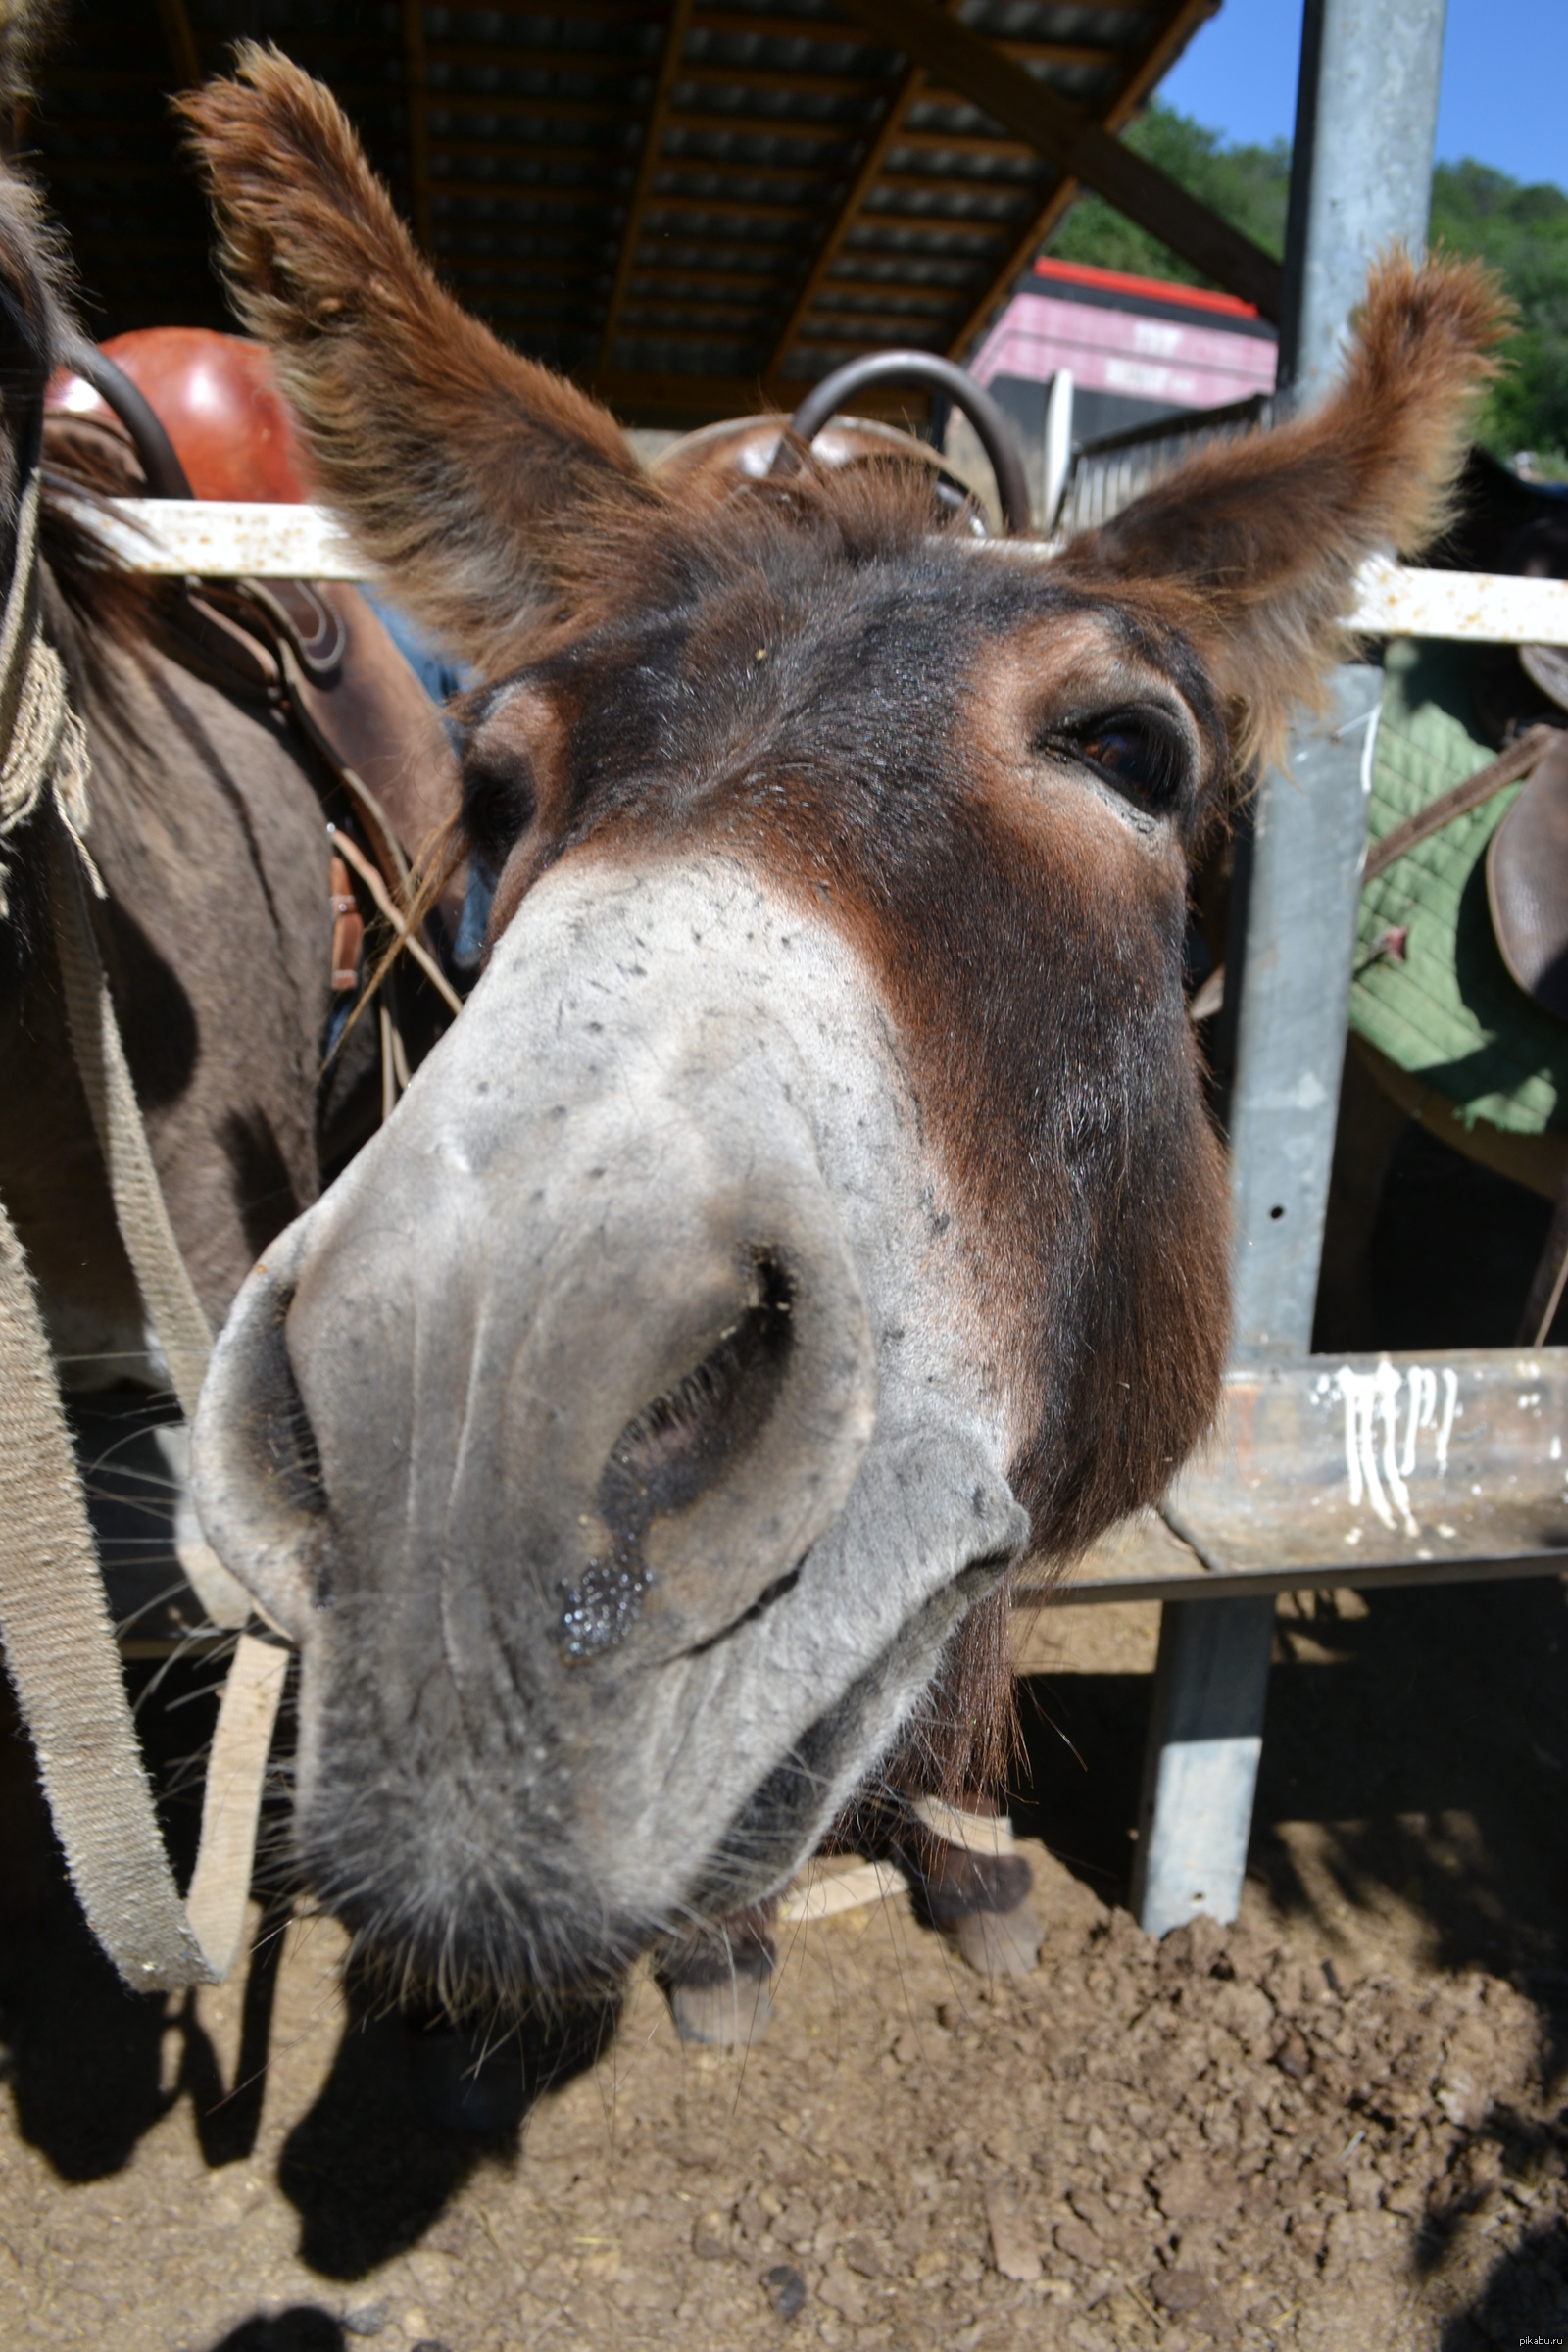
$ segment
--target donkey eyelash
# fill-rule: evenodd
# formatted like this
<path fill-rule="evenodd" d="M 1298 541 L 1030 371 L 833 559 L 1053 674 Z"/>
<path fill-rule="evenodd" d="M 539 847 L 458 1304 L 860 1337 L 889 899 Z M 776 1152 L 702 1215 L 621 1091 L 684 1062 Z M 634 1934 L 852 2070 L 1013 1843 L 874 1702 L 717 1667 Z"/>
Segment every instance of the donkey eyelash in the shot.
<path fill-rule="evenodd" d="M 1166 813 L 1178 808 L 1191 778 L 1191 755 L 1186 742 L 1164 712 L 1146 708 L 1107 712 L 1051 732 L 1038 748 L 1061 753 L 1094 771 L 1133 805 L 1150 813 Z"/>

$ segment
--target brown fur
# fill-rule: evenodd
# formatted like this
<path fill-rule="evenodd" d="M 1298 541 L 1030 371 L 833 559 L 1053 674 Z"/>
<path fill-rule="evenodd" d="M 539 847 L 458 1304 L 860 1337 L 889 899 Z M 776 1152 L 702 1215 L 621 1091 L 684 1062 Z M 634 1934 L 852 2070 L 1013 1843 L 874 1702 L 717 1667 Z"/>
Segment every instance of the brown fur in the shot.
<path fill-rule="evenodd" d="M 271 49 L 240 45 L 240 82 L 214 82 L 181 103 L 197 132 L 220 221 L 222 265 L 248 327 L 269 345 L 322 495 L 349 515 L 362 548 L 422 621 L 487 670 L 505 665 L 528 631 L 564 611 L 578 532 L 564 533 L 557 562 L 553 534 L 605 504 L 651 506 L 640 471 L 609 414 L 538 365 L 506 351 L 443 291 L 414 246 L 331 95 Z"/>
<path fill-rule="evenodd" d="M 1180 981 L 1189 851 L 1234 776 L 1279 744 L 1291 704 L 1313 696 L 1339 654 L 1356 565 L 1385 546 L 1414 552 L 1443 523 L 1469 409 L 1491 371 L 1502 306 L 1476 269 L 1393 256 L 1374 275 L 1344 384 L 1317 412 L 1264 437 L 1209 451 L 1050 567 L 1010 564 L 933 531 L 927 481 L 891 467 L 666 492 L 637 475 L 607 413 L 501 346 L 452 305 L 415 255 L 329 96 L 275 53 L 248 49 L 239 79 L 188 101 L 243 315 L 273 348 L 323 490 L 416 612 L 506 686 L 473 697 L 466 775 L 470 838 L 499 875 L 493 937 L 554 863 L 646 864 L 667 851 L 720 848 L 854 944 L 896 1042 L 937 1171 L 931 1232 L 955 1234 L 970 1300 L 969 1352 L 1012 1435 L 1007 1476 L 1032 1514 L 1035 1548 L 1062 1562 L 1126 1510 L 1157 1497 L 1212 1414 L 1227 1338 L 1224 1173 L 1203 1111 Z M 939 1712 L 915 1729 L 929 1768 L 951 1788 L 997 1772 L 1006 1735 L 1004 1601 L 975 1613 L 950 1652 Z M 1075 714 L 1124 712 L 1144 697 L 1181 714 L 1181 793 L 1142 825 L 1108 804 L 1071 753 Z"/>
<path fill-rule="evenodd" d="M 94 916 L 131 1069 L 173 1225 L 207 1314 L 217 1327 L 261 1247 L 318 1194 L 317 1073 L 327 1004 L 328 857 L 311 767 L 275 711 L 235 704 L 156 650 L 158 596 L 105 567 L 49 464 L 59 452 L 43 437 L 42 626 L 62 655 L 92 756 L 90 848 L 110 894 Z M 68 1385 L 93 1387 L 107 1378 L 147 1379 L 140 1301 L 117 1233 L 103 1164 L 73 1060 L 55 967 L 41 813 L 4 843 L 11 910 L 0 931 L 0 1193 L 25 1246 L 55 1342 Z M 0 573 L 9 574 L 18 450 L 39 431 L 43 393 L 65 327 L 61 257 L 27 182 L 0 169 Z"/>
<path fill-rule="evenodd" d="M 1293 704 L 1316 704 L 1328 668 L 1351 654 L 1343 623 L 1358 564 L 1374 552 L 1417 558 L 1452 518 L 1452 495 L 1478 400 L 1497 368 L 1493 353 L 1513 315 L 1492 274 L 1480 263 L 1435 259 L 1419 264 L 1400 248 L 1373 270 L 1339 385 L 1320 407 L 1268 433 L 1203 450 L 1106 524 L 1072 543 L 1062 568 L 1075 579 L 1149 600 L 1196 644 L 1230 710 L 1238 762 L 1244 766 L 1278 756 Z"/>

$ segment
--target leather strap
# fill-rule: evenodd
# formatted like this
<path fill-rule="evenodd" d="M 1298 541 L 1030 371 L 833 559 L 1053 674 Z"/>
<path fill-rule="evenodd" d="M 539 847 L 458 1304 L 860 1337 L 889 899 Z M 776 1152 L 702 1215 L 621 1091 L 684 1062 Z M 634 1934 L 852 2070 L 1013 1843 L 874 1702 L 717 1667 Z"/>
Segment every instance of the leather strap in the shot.
<path fill-rule="evenodd" d="M 45 1332 L 18 1235 L 0 1203 L 0 1641 L 35 1752 L 56 1831 L 89 1927 L 129 1986 L 143 1991 L 223 1981 L 242 1940 L 266 1764 L 287 1669 L 287 1649 L 249 1631 L 239 1635 L 209 1760 L 199 1856 L 188 1904 L 179 1900 L 137 1744 L 85 1503 Z M 188 1413 L 209 1348 L 204 1318 L 167 1222 L 86 907 L 78 849 L 51 808 L 41 819 L 50 826 L 51 899 L 74 1046 L 108 1166 L 122 1237 Z M 193 1582 L 217 1621 L 243 1624 L 249 1605 L 241 1588 L 216 1563 L 191 1562 Z"/>
<path fill-rule="evenodd" d="M 1539 724 L 1520 737 L 1495 760 L 1394 828 L 1367 851 L 1362 882 L 1370 881 L 1414 848 L 1513 783 L 1528 775 L 1555 743 L 1563 740 L 1564 730 Z"/>

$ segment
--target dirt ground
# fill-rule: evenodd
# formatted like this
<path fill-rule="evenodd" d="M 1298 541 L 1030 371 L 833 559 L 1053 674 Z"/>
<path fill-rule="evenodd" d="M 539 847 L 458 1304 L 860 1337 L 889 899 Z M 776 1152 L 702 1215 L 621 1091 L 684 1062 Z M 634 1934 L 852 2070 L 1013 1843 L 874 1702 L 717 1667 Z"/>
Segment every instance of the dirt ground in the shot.
<path fill-rule="evenodd" d="M 1568 1591 L 1548 1581 L 1282 1604 L 1253 1856 L 1241 1927 L 1183 1931 L 1154 1946 L 1117 1904 L 1124 1891 L 1154 1638 L 1152 1609 L 1054 1610 L 1029 1637 L 1029 1764 L 1014 1811 L 1034 1858 L 1047 1946 L 1033 1979 L 987 1986 L 913 1919 L 905 1898 L 790 1933 L 769 2035 L 744 2062 L 679 2047 L 655 1985 L 640 1979 L 602 2043 L 529 2052 L 535 2097 L 519 2137 L 492 2144 L 430 2130 L 415 2095 L 410 2046 L 397 2025 L 348 2019 L 332 1927 L 305 1920 L 265 1935 L 248 1983 L 170 2003 L 121 1994 L 36 1854 L 0 1855 L 8 1916 L 0 1996 L 9 2094 L 0 2113 L 0 2345 L 111 2345 L 127 2352 L 318 2352 L 660 2345 L 722 2352 L 811 2342 L 947 2352 L 1231 2345 L 1456 2352 L 1568 2338 Z"/>

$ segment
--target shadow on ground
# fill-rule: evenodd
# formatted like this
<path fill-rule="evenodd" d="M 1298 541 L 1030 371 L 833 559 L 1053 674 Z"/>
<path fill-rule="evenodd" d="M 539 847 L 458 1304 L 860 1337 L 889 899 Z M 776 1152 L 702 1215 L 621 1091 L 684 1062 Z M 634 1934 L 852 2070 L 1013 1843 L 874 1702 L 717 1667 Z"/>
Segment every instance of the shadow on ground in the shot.
<path fill-rule="evenodd" d="M 1345 1616 L 1323 1595 L 1280 1616 L 1249 1868 L 1286 1917 L 1315 1917 L 1321 1899 L 1303 1881 L 1284 1825 L 1320 1824 L 1317 1851 L 1330 1883 L 1348 1905 L 1365 1909 L 1387 1895 L 1426 1915 L 1435 1964 L 1548 1979 L 1568 1961 L 1568 1591 L 1559 1577 L 1373 1593 Z M 1146 1676 L 1081 1674 L 1031 1678 L 1022 1694 L 1028 1768 L 1012 1809 L 1019 1831 L 1039 1838 L 1104 1900 L 1126 1900 L 1151 1690 Z"/>
<path fill-rule="evenodd" d="M 250 2157 L 261 2126 L 284 1905 L 264 1916 L 245 1979 L 235 2087 L 230 2091 L 192 1996 L 129 1993 L 89 1934 L 73 1894 L 37 1786 L 33 1756 L 0 1677 L 0 2079 L 9 2085 L 20 2132 L 70 2184 L 107 2178 L 130 2165 L 140 2139 L 188 2096 L 203 2160 L 212 2171 Z M 418 2242 L 483 2157 L 514 2153 L 526 2111 L 538 2096 L 593 2064 L 613 2030 L 613 2013 L 600 2008 L 551 2027 L 519 2030 L 494 2047 L 445 2029 L 438 2018 L 386 2014 L 351 1986 L 350 2017 L 326 2083 L 283 2145 L 278 2184 L 300 2214 L 302 2258 L 322 2277 L 350 2280 Z M 172 1678 L 175 1706 L 145 1710 L 154 1786 L 191 1791 L 161 1806 L 172 1858 L 182 1885 L 193 1864 L 199 1813 L 187 1757 L 210 1738 L 216 1704 L 203 1690 L 208 1669 L 194 1668 L 188 1690 Z M 251 2321 L 227 2344 L 282 2352 L 338 2342 L 337 2323 L 305 2311 Z"/>
<path fill-rule="evenodd" d="M 528 2024 L 498 2043 L 453 2031 L 436 2018 L 381 2014 L 351 1985 L 351 2019 L 327 2081 L 311 2110 L 288 2135 L 279 2164 L 279 2185 L 301 2216 L 300 2256 L 319 2276 L 350 2281 L 416 2243 L 482 2158 L 514 2155 L 528 2110 L 540 2096 L 592 2067 L 614 2034 L 615 2011 L 601 2007 L 544 2026 Z"/>
<path fill-rule="evenodd" d="M 242 2323 L 212 2348 L 212 2352 L 346 2352 L 348 2339 L 339 2321 L 318 2307 L 300 2304 L 274 2316 L 258 2315 Z"/>
<path fill-rule="evenodd" d="M 1440 2352 L 1490 2352 L 1493 2347 L 1562 2345 L 1568 2332 L 1568 2243 L 1556 2223 L 1530 2233 L 1497 2262 L 1479 2299 L 1446 2326 L 1440 2340 Z"/>
<path fill-rule="evenodd" d="M 35 1764 L 7 1684 L 0 1673 L 0 1913 L 7 1925 L 0 1946 L 0 2039 L 20 2129 L 68 2182 L 85 2181 L 118 2172 L 130 2160 L 139 2138 L 161 2119 L 188 2086 L 183 2063 L 175 2086 L 164 2088 L 164 2039 L 181 2005 L 164 1996 L 129 1993 L 87 1931 L 70 1887 L 37 1783 Z M 186 1706 L 160 1718 L 160 1735 L 169 1750 L 206 1746 L 217 1709 L 193 1680 Z M 162 1807 L 165 1832 L 180 1883 L 193 1865 L 199 1815 L 194 1800 Z M 244 2103 L 219 2130 L 219 2140 L 232 2146 L 248 2127 L 251 2136 L 235 2153 L 248 2153 L 259 2114 Z M 200 2081 L 217 2072 L 187 2034 L 186 2055 Z M 265 2016 L 255 2016 L 251 2040 L 259 2027 L 265 2048 Z M 172 1753 L 153 1758 L 155 1766 L 175 1763 Z"/>

